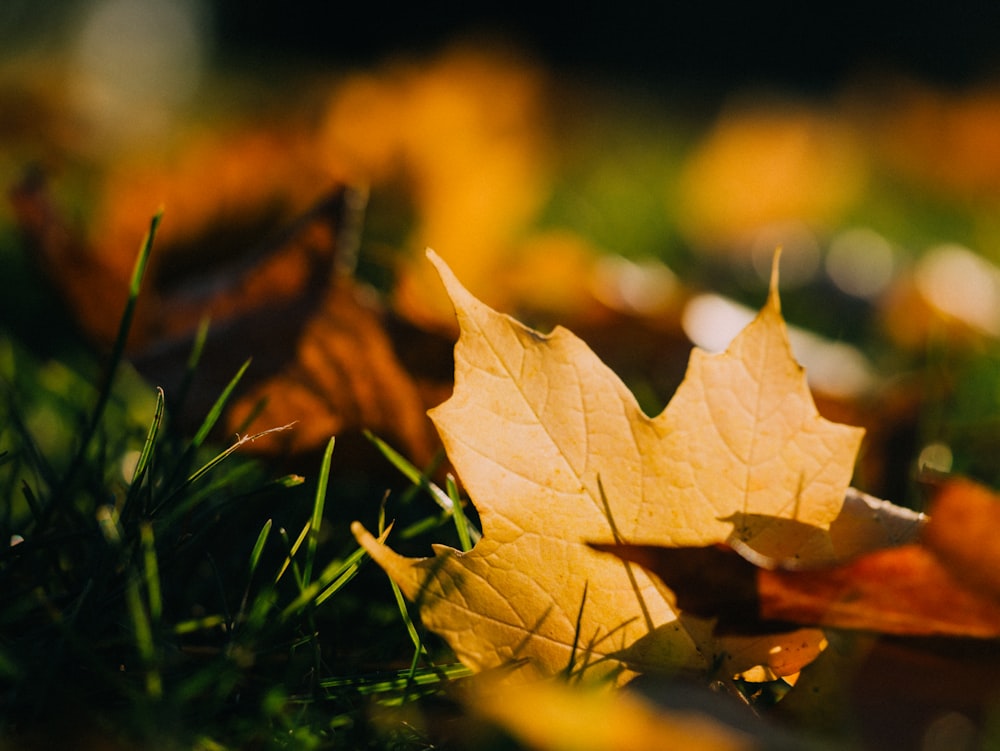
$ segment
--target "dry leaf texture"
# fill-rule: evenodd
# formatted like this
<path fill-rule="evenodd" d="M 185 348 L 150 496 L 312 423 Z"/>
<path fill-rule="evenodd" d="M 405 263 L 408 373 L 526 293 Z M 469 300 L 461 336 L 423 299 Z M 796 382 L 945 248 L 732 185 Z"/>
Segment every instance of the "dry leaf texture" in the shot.
<path fill-rule="evenodd" d="M 454 396 L 431 412 L 446 449 L 481 516 L 484 537 L 467 555 L 438 545 L 431 559 L 402 558 L 356 526 L 359 540 L 417 606 L 427 627 L 445 637 L 465 664 L 482 669 L 521 659 L 543 674 L 565 669 L 651 671 L 720 665 L 733 672 L 762 663 L 781 673 L 796 671 L 817 653 L 822 634 L 811 630 L 773 639 L 715 642 L 708 622 L 678 616 L 664 586 L 637 567 L 603 556 L 586 546 L 587 540 L 698 546 L 723 541 L 735 534 L 763 556 L 832 557 L 831 549 L 777 550 L 764 525 L 740 525 L 741 518 L 782 517 L 824 529 L 839 515 L 863 431 L 828 422 L 818 415 L 801 370 L 790 353 L 774 280 L 769 300 L 759 315 L 720 356 L 694 351 L 684 381 L 665 411 L 653 419 L 642 413 L 629 389 L 575 335 L 560 327 L 546 337 L 489 308 L 467 292 L 444 264 L 431 253 L 456 308 L 461 331 L 457 346 Z"/>

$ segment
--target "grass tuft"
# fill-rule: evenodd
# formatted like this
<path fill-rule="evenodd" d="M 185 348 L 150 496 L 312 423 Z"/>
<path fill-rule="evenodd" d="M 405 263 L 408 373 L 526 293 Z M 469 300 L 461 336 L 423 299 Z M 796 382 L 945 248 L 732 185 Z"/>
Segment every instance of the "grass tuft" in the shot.
<path fill-rule="evenodd" d="M 400 726 L 388 732 L 371 707 L 408 705 L 467 673 L 448 653 L 440 666 L 403 607 L 383 586 L 351 586 L 362 578 L 383 583 L 348 530 L 358 502 L 376 512 L 384 486 L 340 487 L 330 469 L 335 441 L 331 438 L 315 475 L 272 475 L 267 467 L 240 454 L 250 442 L 291 424 L 242 436 L 222 449 L 214 436 L 221 417 L 251 363 L 236 372 L 192 436 L 179 433 L 171 419 L 184 399 L 142 382 L 124 359 L 124 346 L 159 222 L 157 214 L 140 249 L 115 344 L 103 366 L 78 358 L 42 358 L 0 326 L 0 587 L 0 681 L 5 711 L 0 714 L 0 747 L 21 747 L 29 740 L 54 748 L 94 737 L 123 747 L 258 748 L 417 748 L 426 742 Z M 454 482 L 447 495 L 398 455 L 394 460 L 437 504 L 414 523 L 430 529 L 453 517 L 466 546 L 476 533 L 462 515 Z M 194 376 L 206 338 L 206 322 L 190 357 L 187 382 Z M 381 665 L 380 678 L 368 677 L 372 664 Z M 302 530 L 293 543 L 285 529 Z"/>

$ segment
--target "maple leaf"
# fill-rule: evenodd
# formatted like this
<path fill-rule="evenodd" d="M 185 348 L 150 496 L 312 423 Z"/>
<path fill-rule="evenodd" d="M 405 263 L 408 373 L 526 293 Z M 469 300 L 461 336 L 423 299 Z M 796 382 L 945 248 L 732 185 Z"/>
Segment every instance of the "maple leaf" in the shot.
<path fill-rule="evenodd" d="M 841 510 L 863 430 L 828 422 L 817 413 L 800 366 L 793 360 L 780 310 L 775 271 L 766 307 L 720 356 L 693 351 L 685 379 L 666 409 L 656 418 L 645 415 L 625 385 L 572 333 L 560 327 L 544 336 L 489 308 L 466 291 L 442 261 L 429 252 L 455 305 L 461 332 L 455 351 L 456 375 L 453 397 L 430 412 L 451 460 L 482 517 L 483 539 L 467 554 L 437 545 L 431 558 L 406 558 L 380 544 L 357 523 L 353 527 L 359 541 L 420 610 L 425 626 L 445 637 L 461 660 L 477 670 L 521 659 L 543 674 L 571 668 L 598 671 L 649 671 L 721 665 L 732 674 L 753 665 L 767 665 L 778 675 L 797 671 L 818 653 L 823 635 L 814 629 L 766 639 L 714 640 L 709 622 L 678 615 L 669 589 L 639 568 L 598 554 L 585 543 L 606 540 L 663 545 L 706 545 L 735 537 L 759 555 L 820 561 L 837 556 L 829 536 L 806 536 L 791 546 L 760 519 L 780 517 L 810 529 L 827 530 Z"/>

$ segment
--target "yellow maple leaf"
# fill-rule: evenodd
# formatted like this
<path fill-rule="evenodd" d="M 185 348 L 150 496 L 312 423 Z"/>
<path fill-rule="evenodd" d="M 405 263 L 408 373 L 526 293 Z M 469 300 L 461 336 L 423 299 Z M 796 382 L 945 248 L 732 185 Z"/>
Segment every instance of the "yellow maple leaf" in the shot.
<path fill-rule="evenodd" d="M 840 513 L 863 430 L 828 422 L 817 413 L 800 366 L 792 357 L 780 311 L 776 272 L 766 307 L 720 356 L 693 351 L 686 378 L 660 416 L 646 417 L 625 385 L 580 339 L 562 327 L 545 336 L 490 308 L 467 292 L 443 262 L 430 252 L 455 306 L 460 324 L 454 394 L 431 413 L 449 456 L 480 514 L 484 536 L 468 554 L 436 545 L 433 558 L 406 558 L 379 543 L 358 524 L 353 528 L 360 542 L 419 609 L 426 626 L 446 639 L 464 663 L 479 670 L 521 659 L 531 670 L 546 674 L 569 668 L 595 673 L 719 667 L 731 673 L 762 664 L 779 674 L 795 673 L 821 649 L 822 632 L 807 629 L 778 637 L 716 640 L 708 622 L 677 614 L 669 590 L 640 569 L 589 549 L 587 541 L 615 540 L 663 545 L 703 545 L 735 538 L 761 556 L 819 560 L 834 556 L 827 536 L 806 535 L 797 550 L 759 520 L 780 517 L 804 529 L 825 531 Z"/>

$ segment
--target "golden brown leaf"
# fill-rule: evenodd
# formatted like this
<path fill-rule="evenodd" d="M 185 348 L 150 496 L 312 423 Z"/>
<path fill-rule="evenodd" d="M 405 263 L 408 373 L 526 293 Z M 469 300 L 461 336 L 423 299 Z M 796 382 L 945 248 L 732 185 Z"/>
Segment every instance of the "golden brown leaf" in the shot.
<path fill-rule="evenodd" d="M 458 312 L 461 334 L 456 350 L 456 382 L 453 397 L 431 412 L 451 459 L 480 513 L 485 537 L 467 554 L 437 546 L 433 559 L 407 559 L 376 543 L 359 525 L 354 529 L 361 543 L 419 607 L 426 626 L 446 637 L 464 663 L 480 669 L 523 658 L 542 674 L 573 668 L 652 671 L 723 663 L 732 673 L 759 663 L 792 673 L 815 656 L 823 637 L 818 631 L 730 645 L 713 641 L 707 623 L 677 617 L 668 591 L 641 571 L 602 556 L 585 544 L 601 538 L 672 545 L 718 543 L 734 535 L 761 555 L 819 561 L 835 556 L 828 534 L 798 550 L 787 550 L 763 528 L 738 524 L 752 515 L 778 516 L 827 530 L 841 510 L 861 431 L 827 422 L 816 413 L 801 369 L 791 357 L 774 283 L 768 304 L 722 356 L 693 352 L 686 378 L 665 411 L 655 419 L 644 415 L 623 383 L 573 334 L 560 328 L 545 337 L 492 310 L 469 294 L 441 261 L 435 261 Z"/>

